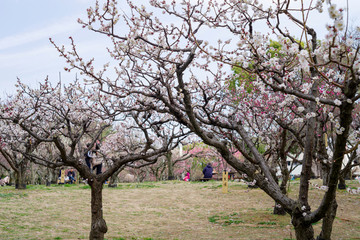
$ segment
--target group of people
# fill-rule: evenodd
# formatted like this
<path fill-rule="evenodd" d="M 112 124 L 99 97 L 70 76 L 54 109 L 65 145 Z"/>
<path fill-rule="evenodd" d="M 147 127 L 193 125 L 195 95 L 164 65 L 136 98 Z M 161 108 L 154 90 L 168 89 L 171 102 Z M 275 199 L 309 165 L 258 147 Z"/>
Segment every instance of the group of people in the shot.
<path fill-rule="evenodd" d="M 212 165 L 213 164 L 209 163 L 204 167 L 203 172 L 203 179 L 211 179 L 213 174 L 213 170 Z M 189 170 L 186 174 L 186 175 L 183 180 L 186 181 L 190 181 L 190 175 Z"/>
<path fill-rule="evenodd" d="M 101 142 L 97 141 L 94 146 L 90 148 L 91 143 L 87 144 L 87 148 L 90 149 L 84 155 L 86 164 L 90 170 L 91 171 L 95 171 L 97 175 L 102 173 L 102 161 L 98 156 L 98 151 L 100 148 L 100 143 Z M 62 183 L 67 183 L 68 181 L 71 185 L 72 184 L 76 182 L 76 175 L 74 169 L 69 169 L 66 173 L 64 168 L 61 168 L 59 174 L 59 181 L 61 182 L 61 179 L 62 171 L 64 171 L 63 176 L 64 179 L 62 181 L 65 181 Z"/>
<path fill-rule="evenodd" d="M 67 170 L 66 171 L 64 167 L 62 167 L 59 172 L 58 179 L 58 183 L 61 184 L 68 183 L 72 184 L 76 182 L 76 174 L 74 170 L 74 169 L 71 168 Z"/>
<path fill-rule="evenodd" d="M 97 141 L 94 146 L 90 148 L 91 143 L 87 144 L 87 148 L 90 149 L 84 155 L 86 164 L 90 170 L 90 171 L 94 171 L 97 175 L 102 173 L 102 161 L 98 155 L 98 151 L 100 148 L 100 143 L 101 142 Z M 66 175 L 64 172 L 64 182 L 68 182 L 72 184 L 76 182 L 76 175 L 74 169 L 71 169 L 67 170 Z M 59 176 L 59 182 L 61 178 L 61 172 L 66 170 L 63 167 L 60 171 Z"/>

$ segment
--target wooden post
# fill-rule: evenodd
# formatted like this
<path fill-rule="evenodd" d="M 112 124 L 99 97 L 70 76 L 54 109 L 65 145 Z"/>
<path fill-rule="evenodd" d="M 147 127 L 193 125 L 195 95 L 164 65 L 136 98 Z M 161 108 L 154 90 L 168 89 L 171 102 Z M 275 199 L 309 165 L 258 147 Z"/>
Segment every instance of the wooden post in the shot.
<path fill-rule="evenodd" d="M 75 171 L 76 177 L 76 184 L 78 185 L 80 181 L 79 173 L 76 169 Z"/>
<path fill-rule="evenodd" d="M 228 193 L 228 172 L 225 170 L 224 169 L 222 176 L 222 192 L 224 193 Z"/>
<path fill-rule="evenodd" d="M 325 143 L 325 147 L 328 147 L 328 142 L 327 133 L 325 133 L 324 136 Z"/>
<path fill-rule="evenodd" d="M 58 180 L 58 184 L 65 184 L 65 169 L 61 169 L 60 172 L 61 173 L 60 176 L 60 180 Z"/>

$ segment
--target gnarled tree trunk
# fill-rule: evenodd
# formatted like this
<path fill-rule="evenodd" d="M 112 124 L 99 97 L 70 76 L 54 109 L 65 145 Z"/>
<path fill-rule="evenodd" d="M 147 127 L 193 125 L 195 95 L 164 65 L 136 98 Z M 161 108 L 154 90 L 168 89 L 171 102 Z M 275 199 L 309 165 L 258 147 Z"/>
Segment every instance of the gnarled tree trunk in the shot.
<path fill-rule="evenodd" d="M 91 188 L 91 229 L 89 239 L 92 240 L 102 240 L 104 239 L 104 235 L 107 231 L 107 226 L 105 220 L 103 219 L 102 200 L 102 192 L 103 182 L 98 181 L 96 178 L 92 178 L 91 180 L 90 178 L 89 184 Z"/>
<path fill-rule="evenodd" d="M 15 188 L 18 189 L 26 189 L 26 168 L 27 164 L 25 162 L 21 162 L 18 167 L 15 171 Z"/>
<path fill-rule="evenodd" d="M 292 223 L 295 229 L 296 239 L 297 240 L 314 240 L 314 231 L 312 225 L 309 223 L 304 223 L 303 218 L 300 211 L 292 217 Z"/>
<path fill-rule="evenodd" d="M 108 187 L 117 187 L 118 176 L 120 173 L 125 167 L 125 165 L 124 165 L 116 171 L 110 178 L 109 182 Z"/>
<path fill-rule="evenodd" d="M 170 151 L 164 156 L 166 157 L 168 172 L 168 180 L 173 180 L 175 179 L 174 175 L 173 164 L 171 160 L 172 160 L 172 152 Z"/>
<path fill-rule="evenodd" d="M 320 234 L 317 239 L 318 240 L 330 240 L 331 238 L 332 229 L 334 220 L 335 219 L 338 205 L 336 201 L 336 199 L 334 199 L 324 218 L 323 217 L 322 230 Z"/>
<path fill-rule="evenodd" d="M 311 224 L 307 225 L 300 224 L 296 226 L 295 227 L 296 240 L 314 240 L 314 232 L 313 228 Z"/>

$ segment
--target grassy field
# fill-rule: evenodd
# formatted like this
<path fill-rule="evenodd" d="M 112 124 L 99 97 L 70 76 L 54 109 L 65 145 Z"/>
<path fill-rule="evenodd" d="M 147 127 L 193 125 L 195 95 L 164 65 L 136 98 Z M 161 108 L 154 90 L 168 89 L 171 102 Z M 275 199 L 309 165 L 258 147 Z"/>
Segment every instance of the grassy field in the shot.
<path fill-rule="evenodd" d="M 249 189 L 243 183 L 229 182 L 229 193 L 223 194 L 221 188 L 221 182 L 212 181 L 203 183 L 197 182 L 187 182 L 169 181 L 167 182 L 155 182 L 124 184 L 119 184 L 117 188 L 104 187 L 103 196 L 104 217 L 109 229 L 105 237 L 114 240 L 129 239 L 160 240 L 177 239 L 181 240 L 222 239 L 295 239 L 289 216 L 278 216 L 271 214 L 274 203 L 265 193 L 258 189 Z M 16 190 L 12 187 L 0 187 L 0 239 L 88 239 L 90 224 L 90 190 L 88 185 L 52 185 L 51 187 L 39 186 L 30 186 L 25 190 Z M 360 239 L 360 195 L 351 195 L 344 191 L 338 190 L 337 197 L 339 205 L 338 212 L 334 225 L 333 239 Z M 313 188 L 310 193 L 312 204 L 318 203 L 324 192 Z M 297 193 L 298 182 L 293 180 L 289 194 L 294 197 Z M 356 181 L 348 181 L 349 186 L 356 188 L 360 186 Z M 314 224 L 316 234 L 320 232 L 321 222 Z"/>

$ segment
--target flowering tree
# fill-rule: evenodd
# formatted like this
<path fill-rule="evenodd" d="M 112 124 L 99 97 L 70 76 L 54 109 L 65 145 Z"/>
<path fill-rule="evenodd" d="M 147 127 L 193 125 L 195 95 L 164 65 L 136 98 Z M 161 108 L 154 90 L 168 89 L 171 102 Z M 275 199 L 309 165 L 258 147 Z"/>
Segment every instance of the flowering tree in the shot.
<path fill-rule="evenodd" d="M 21 150 L 29 154 L 35 150 L 30 140 L 31 136 L 25 132 L 21 131 L 17 126 L 6 124 L 5 121 L 1 121 L 2 123 L 1 127 L 2 139 L 0 150 L 1 154 L 6 161 L 10 167 L 15 173 L 15 189 L 26 189 L 26 182 L 25 178 L 26 174 L 26 170 L 28 169 L 30 161 L 25 155 L 21 154 Z"/>
<path fill-rule="evenodd" d="M 125 96 L 132 96 L 135 104 L 128 108 L 138 112 L 158 113 L 159 121 L 176 121 L 200 137 L 204 143 L 215 148 L 227 162 L 238 171 L 245 173 L 264 191 L 286 210 L 291 216 L 297 239 L 314 239 L 314 231 L 311 224 L 326 217 L 319 237 L 330 240 L 332 221 L 336 213 L 336 188 L 349 134 L 353 110 L 358 101 L 359 67 L 358 47 L 354 48 L 352 39 L 345 36 L 339 40 L 339 35 L 345 26 L 343 18 L 344 10 L 323 1 L 310 2 L 285 0 L 265 5 L 256 0 L 198 1 L 148 1 L 153 9 L 164 16 L 156 16 L 144 6 L 138 6 L 127 0 L 128 9 L 119 12 L 116 0 L 108 0 L 101 8 L 99 3 L 88 9 L 88 19 L 78 20 L 84 26 L 111 39 L 113 46 L 107 50 L 113 59 L 115 74 L 111 71 L 108 64 L 98 71 L 93 60 L 85 61 L 79 55 L 73 42 L 73 48 L 67 51 L 62 47 L 55 46 L 70 65 L 66 70 L 78 69 L 92 83 L 104 93 L 109 93 L 115 98 L 121 99 Z M 303 153 L 301 178 L 298 199 L 292 199 L 282 192 L 271 171 L 271 166 L 257 146 L 255 140 L 260 139 L 269 146 L 280 143 L 280 137 L 275 144 L 273 138 L 268 138 L 265 132 L 253 131 L 256 124 L 274 132 L 284 129 L 296 139 Z M 335 124 L 333 155 L 322 155 L 330 164 L 326 191 L 320 204 L 313 210 L 309 203 L 309 181 L 317 142 L 323 139 L 322 117 Z M 234 66 L 241 69 L 252 79 L 252 85 L 257 91 L 250 95 L 243 94 L 241 104 L 234 100 L 227 83 L 235 77 L 231 70 Z M 331 23 L 323 29 L 327 31 L 326 39 L 319 40 L 315 29 L 311 28 L 312 12 L 323 12 L 323 6 L 328 7 Z M 241 161 L 233 155 L 232 146 L 241 152 L 246 161 Z M 297 38 L 292 37 L 296 34 L 283 26 L 293 24 L 300 33 Z M 271 51 L 271 38 L 281 45 L 278 51 Z M 268 26 L 264 30 L 256 31 L 260 26 Z M 238 91 L 248 88 L 243 84 Z M 331 115 L 335 109 L 337 114 Z"/>
<path fill-rule="evenodd" d="M 1 173 L 1 177 L 3 177 L 4 173 L 2 172 L 5 171 L 9 173 L 10 173 L 11 169 L 10 165 L 7 162 L 2 155 L 1 157 L 0 155 L 0 166 L 2 169 Z"/>
<path fill-rule="evenodd" d="M 202 172 L 203 168 L 208 164 L 206 163 L 211 163 L 215 174 L 221 173 L 226 170 L 227 171 L 235 171 L 222 157 L 214 148 L 205 144 L 201 142 L 194 142 L 196 143 L 189 144 L 184 146 L 184 156 L 175 160 L 174 163 L 176 163 L 175 168 L 176 168 L 175 173 L 179 175 L 188 172 L 191 174 L 191 179 L 195 180 L 202 178 L 203 174 Z M 231 149 L 236 152 L 233 155 L 240 159 L 242 158 L 241 153 L 235 149 Z M 220 176 L 216 174 L 215 178 L 220 178 Z"/>
<path fill-rule="evenodd" d="M 36 151 L 41 151 L 38 148 L 41 142 L 35 138 L 28 132 L 22 129 L 17 123 L 23 120 L 23 116 L 27 115 L 28 119 L 32 119 L 28 109 L 32 108 L 35 109 L 38 107 L 36 101 L 32 101 L 30 97 L 26 96 L 18 95 L 14 97 L 10 97 L 1 109 L 1 139 L 0 152 L 11 168 L 15 173 L 15 188 L 20 189 L 26 189 L 26 173 L 29 167 L 31 158 L 28 156 Z M 32 130 L 37 128 L 36 123 L 29 121 L 27 128 Z M 45 138 L 49 136 L 49 132 L 43 132 Z M 18 87 L 25 90 L 25 87 L 19 83 Z M 51 159 L 51 154 L 48 154 L 47 159 Z M 25 114 L 20 117 L 20 113 Z M 52 151 L 46 151 L 49 153 Z"/>
<path fill-rule="evenodd" d="M 151 164 L 163 153 L 176 146 L 186 133 L 179 131 L 177 133 L 171 132 L 172 122 L 158 122 L 157 114 L 150 116 L 147 111 L 139 112 L 127 111 L 126 106 L 131 100 L 125 99 L 116 101 L 116 107 L 112 106 L 115 102 L 107 101 L 111 96 L 104 96 L 94 89 L 87 91 L 76 82 L 66 87 L 59 85 L 53 86 L 46 80 L 38 89 L 32 89 L 18 82 L 18 94 L 7 102 L 6 107 L 0 108 L 0 118 L 8 124 L 1 129 L 3 133 L 15 132 L 12 136 L 16 136 L 11 141 L 3 142 L 2 149 L 12 147 L 15 151 L 31 161 L 53 168 L 64 166 L 71 166 L 78 170 L 81 176 L 87 180 L 91 188 L 91 226 L 90 239 L 103 239 L 107 229 L 102 210 L 102 187 L 104 182 L 112 176 L 115 172 L 126 164 L 141 160 Z M 120 121 L 121 128 L 108 136 L 103 142 L 98 155 L 107 166 L 106 170 L 96 175 L 85 163 L 83 159 L 83 153 L 89 151 L 93 144 L 99 140 L 101 135 L 109 126 L 116 125 L 116 121 Z M 141 140 L 131 145 L 133 133 Z M 159 124 L 161 124 L 162 131 L 159 131 Z M 19 146 L 11 145 L 14 141 Z M 84 148 L 86 142 L 91 144 Z"/>

